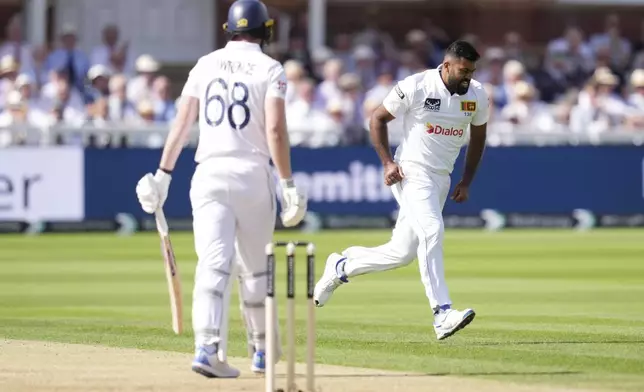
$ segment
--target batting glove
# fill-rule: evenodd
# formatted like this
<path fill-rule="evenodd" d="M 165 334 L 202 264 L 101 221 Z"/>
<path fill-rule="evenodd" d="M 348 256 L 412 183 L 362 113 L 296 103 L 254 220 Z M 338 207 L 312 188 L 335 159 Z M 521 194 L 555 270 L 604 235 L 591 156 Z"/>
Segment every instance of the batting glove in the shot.
<path fill-rule="evenodd" d="M 171 175 L 161 170 L 157 170 L 154 176 L 150 173 L 148 173 L 139 180 L 136 187 L 136 191 L 138 199 L 144 211 L 151 214 L 163 207 L 166 200 L 171 179 Z"/>
<path fill-rule="evenodd" d="M 291 227 L 296 225 L 302 221 L 307 211 L 307 197 L 299 192 L 298 191 L 292 179 L 285 180 L 280 180 L 280 185 L 282 189 L 282 207 L 281 218 L 282 222 L 285 227 Z"/>

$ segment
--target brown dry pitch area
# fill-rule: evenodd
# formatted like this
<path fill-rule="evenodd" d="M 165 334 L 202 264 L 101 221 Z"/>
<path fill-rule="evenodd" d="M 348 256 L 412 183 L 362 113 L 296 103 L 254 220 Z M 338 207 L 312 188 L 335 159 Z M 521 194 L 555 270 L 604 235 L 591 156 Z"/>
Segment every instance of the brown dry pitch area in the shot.
<path fill-rule="evenodd" d="M 264 379 L 250 373 L 248 359 L 233 358 L 229 361 L 243 372 L 239 379 L 218 380 L 202 378 L 189 370 L 190 355 L 181 353 L 46 342 L 5 340 L 0 338 L 0 391 L 7 392 L 70 391 L 120 391 L 178 391 L 197 392 L 201 391 L 216 392 L 264 391 Z M 435 376 L 321 365 L 316 365 L 316 384 L 318 391 L 375 392 L 408 391 L 425 391 L 532 392 L 541 391 L 554 392 L 566 389 L 540 386 L 528 386 L 485 380 L 447 376 Z M 283 388 L 284 378 L 284 369 L 280 363 L 277 368 L 277 386 Z M 296 368 L 299 385 L 304 383 L 303 366 Z"/>

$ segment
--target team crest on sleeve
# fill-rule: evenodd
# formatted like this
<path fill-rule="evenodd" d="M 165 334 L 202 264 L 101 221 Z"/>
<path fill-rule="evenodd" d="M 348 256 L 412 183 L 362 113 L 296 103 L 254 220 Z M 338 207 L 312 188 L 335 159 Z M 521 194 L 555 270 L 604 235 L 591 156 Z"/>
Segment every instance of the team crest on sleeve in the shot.
<path fill-rule="evenodd" d="M 287 87 L 287 83 L 281 80 L 277 82 L 278 86 L 277 86 L 279 91 L 284 92 L 286 92 Z"/>
<path fill-rule="evenodd" d="M 405 97 L 404 93 L 403 93 L 398 84 L 397 84 L 394 89 L 397 94 L 398 95 L 400 99 L 404 99 Z"/>
<path fill-rule="evenodd" d="M 476 101 L 462 101 L 461 104 L 461 111 L 468 112 L 475 112 L 477 107 L 477 105 Z"/>
<path fill-rule="evenodd" d="M 426 98 L 424 104 L 424 108 L 425 110 L 437 112 L 440 111 L 441 104 L 441 100 L 436 98 Z"/>

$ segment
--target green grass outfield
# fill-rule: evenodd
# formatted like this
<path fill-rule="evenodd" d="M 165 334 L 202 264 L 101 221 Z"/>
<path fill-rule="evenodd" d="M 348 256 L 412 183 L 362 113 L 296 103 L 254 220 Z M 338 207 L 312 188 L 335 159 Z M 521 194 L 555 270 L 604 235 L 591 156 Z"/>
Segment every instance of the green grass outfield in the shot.
<path fill-rule="evenodd" d="M 432 318 L 419 276 L 417 262 L 404 269 L 356 278 L 338 291 L 327 306 L 317 310 L 317 362 L 322 363 L 518 381 L 644 391 L 644 230 L 600 230 L 588 233 L 549 230 L 494 233 L 448 230 L 446 237 L 446 274 L 455 307 L 474 307 L 479 315 L 470 326 L 445 342 L 437 342 L 431 325 Z M 172 334 L 166 282 L 156 232 L 124 237 L 109 234 L 22 236 L 0 235 L 0 335 L 4 338 L 42 340 L 192 352 L 192 332 L 179 337 Z M 390 231 L 337 231 L 314 234 L 288 233 L 291 238 L 314 240 L 318 246 L 318 277 L 328 253 L 353 244 L 376 245 L 389 239 Z M 171 234 L 183 280 L 186 328 L 190 330 L 191 291 L 195 261 L 191 233 Z M 304 257 L 298 253 L 298 357 L 303 361 L 305 336 L 305 278 Z M 235 295 L 232 310 L 230 356 L 246 356 L 245 337 Z M 284 315 L 285 280 L 282 268 L 277 287 Z M 284 267 L 283 253 L 278 253 L 278 266 Z M 286 239 L 286 233 L 277 233 L 277 239 Z"/>

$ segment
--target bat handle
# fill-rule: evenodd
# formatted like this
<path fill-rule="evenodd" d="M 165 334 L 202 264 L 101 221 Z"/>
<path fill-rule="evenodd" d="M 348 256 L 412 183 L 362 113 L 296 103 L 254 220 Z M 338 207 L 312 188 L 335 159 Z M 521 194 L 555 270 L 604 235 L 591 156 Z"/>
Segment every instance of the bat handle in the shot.
<path fill-rule="evenodd" d="M 155 216 L 158 230 L 161 235 L 166 236 L 168 235 L 168 231 L 169 231 L 167 222 L 163 210 L 160 208 L 155 211 Z"/>

